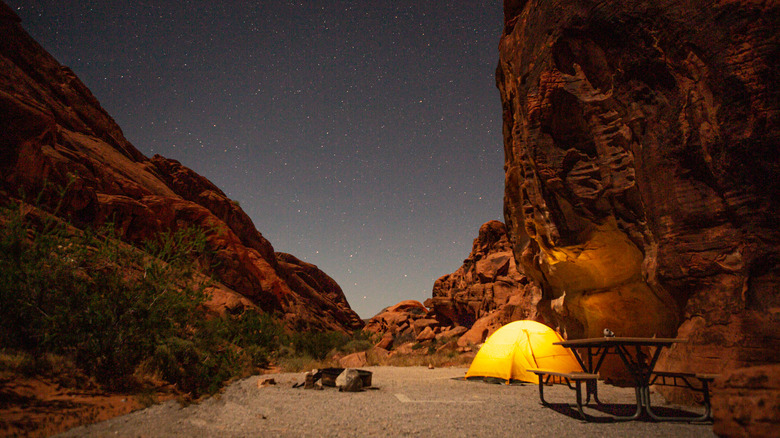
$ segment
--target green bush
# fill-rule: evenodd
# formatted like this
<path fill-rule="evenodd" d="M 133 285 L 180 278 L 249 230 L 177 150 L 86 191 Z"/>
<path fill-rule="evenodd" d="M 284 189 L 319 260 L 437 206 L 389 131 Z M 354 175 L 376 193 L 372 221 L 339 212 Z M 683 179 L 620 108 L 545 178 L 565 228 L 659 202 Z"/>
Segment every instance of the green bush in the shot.
<path fill-rule="evenodd" d="M 337 352 L 348 354 L 369 350 L 376 342 L 374 333 L 358 330 L 351 335 L 340 332 L 307 332 L 295 333 L 288 336 L 287 344 L 290 345 L 295 354 L 304 357 L 309 357 L 315 361 L 322 361 L 328 356 Z"/>
<path fill-rule="evenodd" d="M 36 359 L 50 353 L 68 356 L 82 370 L 110 388 L 125 388 L 132 384 L 134 372 L 141 366 L 195 396 L 216 391 L 227 380 L 268 364 L 283 335 L 281 326 L 269 315 L 247 310 L 240 315 L 209 319 L 203 308 L 205 283 L 196 274 L 198 268 L 209 265 L 210 255 L 206 248 L 206 233 L 196 228 L 186 228 L 162 234 L 144 245 L 144 252 L 117 239 L 111 225 L 98 230 L 76 230 L 61 220 L 21 203 L 11 203 L 0 209 L 0 347 L 30 353 L 33 365 L 41 362 Z"/>
<path fill-rule="evenodd" d="M 398 333 L 394 335 L 393 340 L 393 345 L 401 345 L 410 342 L 416 342 L 416 334 L 411 330 L 407 331 Z"/>
<path fill-rule="evenodd" d="M 336 348 L 349 342 L 349 336 L 343 333 L 337 332 L 302 332 L 291 335 L 290 341 L 296 353 L 300 355 L 307 355 L 315 359 L 320 360 L 324 359 L 328 354 Z"/>
<path fill-rule="evenodd" d="M 338 347 L 338 350 L 343 353 L 350 354 L 358 352 L 366 351 L 373 347 L 374 343 L 370 341 L 366 340 L 356 340 L 354 339 L 349 341 L 345 344 Z"/>
<path fill-rule="evenodd" d="M 49 372 L 49 362 L 72 366 L 110 389 L 126 389 L 138 382 L 137 376 L 154 375 L 194 397 L 217 391 L 229 380 L 252 373 L 275 362 L 301 366 L 321 361 L 335 352 L 352 353 L 370 349 L 376 342 L 374 333 L 358 331 L 351 335 L 335 332 L 286 333 L 281 323 L 271 315 L 253 310 L 217 317 L 207 314 L 204 308 L 206 282 L 201 274 L 213 271 L 215 256 L 208 249 L 206 231 L 190 227 L 164 232 L 137 247 L 121 242 L 111 223 L 99 229 L 79 230 L 55 216 L 22 202 L 12 202 L 0 207 L 0 348 L 17 372 L 38 373 Z M 61 199 L 53 201 L 37 198 L 38 205 L 47 205 L 56 215 L 65 190 L 47 190 Z M 54 362 L 45 358 L 56 357 Z"/>

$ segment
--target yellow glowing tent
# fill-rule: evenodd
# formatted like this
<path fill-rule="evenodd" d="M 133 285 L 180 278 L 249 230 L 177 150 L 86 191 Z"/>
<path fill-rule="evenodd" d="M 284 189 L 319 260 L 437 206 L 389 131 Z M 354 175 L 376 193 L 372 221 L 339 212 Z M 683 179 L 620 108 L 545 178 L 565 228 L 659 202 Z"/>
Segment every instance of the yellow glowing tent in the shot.
<path fill-rule="evenodd" d="M 475 377 L 490 377 L 534 383 L 539 383 L 536 375 L 525 370 L 537 368 L 566 372 L 582 371 L 572 352 L 563 347 L 552 344 L 562 340 L 559 334 L 550 328 L 538 322 L 526 320 L 512 322 L 505 325 L 489 336 L 478 352 L 466 374 L 466 378 Z"/>

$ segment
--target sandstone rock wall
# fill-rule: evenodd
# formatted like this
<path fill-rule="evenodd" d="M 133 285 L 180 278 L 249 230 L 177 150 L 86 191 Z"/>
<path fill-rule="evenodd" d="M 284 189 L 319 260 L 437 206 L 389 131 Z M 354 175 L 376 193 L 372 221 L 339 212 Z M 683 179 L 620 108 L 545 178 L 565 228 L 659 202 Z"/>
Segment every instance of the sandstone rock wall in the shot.
<path fill-rule="evenodd" d="M 713 430 L 719 437 L 773 437 L 777 436 L 780 419 L 780 364 L 737 369 L 726 373 L 716 380 L 712 389 L 712 406 L 714 420 Z"/>
<path fill-rule="evenodd" d="M 475 321 L 491 312 L 507 305 L 511 297 L 528 282 L 523 275 L 518 272 L 507 236 L 505 224 L 497 221 L 491 221 L 481 226 L 477 237 L 474 241 L 471 252 L 459 269 L 436 280 L 433 287 L 432 298 L 426 301 L 426 306 L 432 308 L 443 323 L 471 327 Z"/>
<path fill-rule="evenodd" d="M 505 158 L 505 218 L 513 251 L 522 271 L 541 287 L 540 312 L 570 338 L 599 336 L 605 326 L 624 336 L 677 336 L 691 340 L 663 357 L 660 368 L 717 372 L 742 366 L 780 362 L 780 299 L 778 294 L 780 249 L 780 177 L 780 139 L 777 64 L 778 54 L 779 2 L 730 0 L 693 2 L 617 0 L 507 0 L 497 79 L 503 105 Z"/>
<path fill-rule="evenodd" d="M 489 221 L 481 226 L 470 253 L 459 269 L 436 280 L 433 287 L 432 298 L 425 302 L 426 306 L 432 308 L 434 317 L 444 325 L 465 327 L 469 329 L 461 341 L 462 346 L 468 343 L 479 344 L 496 329 L 509 322 L 524 319 L 538 319 L 536 305 L 540 297 L 539 289 L 528 280 L 517 268 L 505 225 L 498 221 Z"/>
<path fill-rule="evenodd" d="M 50 211 L 59 200 L 58 187 L 68 187 L 58 213 L 80 227 L 112 221 L 123 240 L 135 243 L 154 237 L 157 233 L 195 225 L 207 230 L 208 244 L 219 263 L 212 273 L 218 283 L 210 289 L 213 297 L 210 303 L 220 312 L 249 305 L 283 313 L 291 326 L 325 330 L 350 330 L 362 327 L 364 322 L 351 310 L 338 284 L 313 266 L 286 255 L 277 256 L 272 246 L 255 228 L 250 218 L 214 184 L 176 161 L 157 156 L 148 159 L 125 139 L 120 128 L 70 69 L 61 65 L 24 32 L 17 16 L 5 5 L 0 2 L 0 203 L 22 195 L 32 199 L 43 190 Z"/>

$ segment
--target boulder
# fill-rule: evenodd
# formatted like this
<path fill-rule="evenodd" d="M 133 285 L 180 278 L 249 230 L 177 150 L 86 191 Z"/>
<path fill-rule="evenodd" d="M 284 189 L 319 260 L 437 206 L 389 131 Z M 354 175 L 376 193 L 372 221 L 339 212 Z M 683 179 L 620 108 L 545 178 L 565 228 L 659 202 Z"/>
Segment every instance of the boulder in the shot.
<path fill-rule="evenodd" d="M 736 369 L 723 375 L 715 381 L 712 390 L 712 406 L 714 421 L 713 430 L 718 436 L 727 437 L 775 437 L 780 429 L 780 364 L 769 365 Z"/>
<path fill-rule="evenodd" d="M 431 329 L 431 333 L 433 333 L 433 327 L 440 323 L 435 319 L 422 318 L 413 321 L 412 326 L 415 333 L 419 335 L 423 330 Z"/>
<path fill-rule="evenodd" d="M 427 341 L 435 339 L 435 334 L 433 330 L 430 326 L 423 328 L 423 330 L 416 336 L 416 341 L 421 342 Z"/>
<path fill-rule="evenodd" d="M 415 353 L 422 349 L 415 350 L 414 345 L 415 347 L 415 342 L 407 342 L 395 348 L 391 355 L 410 355 Z"/>
<path fill-rule="evenodd" d="M 353 368 L 362 367 L 367 365 L 367 355 L 365 351 L 351 354 L 344 357 L 339 360 L 339 366 L 343 368 Z"/>
<path fill-rule="evenodd" d="M 360 371 L 352 368 L 347 368 L 337 379 L 337 386 L 339 387 L 339 391 L 350 392 L 357 392 L 362 391 L 363 387 L 363 379 L 361 378 Z M 339 380 L 342 376 L 343 376 L 343 379 Z"/>
<path fill-rule="evenodd" d="M 436 340 L 446 339 L 451 338 L 457 338 L 459 337 L 468 331 L 468 328 L 462 326 L 458 326 L 444 331 L 436 335 Z"/>
<path fill-rule="evenodd" d="M 387 350 L 391 348 L 393 343 L 393 337 L 392 333 L 384 333 L 381 340 L 374 347 L 379 348 Z"/>
<path fill-rule="evenodd" d="M 504 314 L 499 310 L 486 315 L 475 322 L 471 328 L 458 339 L 457 344 L 462 347 L 464 346 L 481 344 L 494 332 L 501 327 L 506 324 Z"/>
<path fill-rule="evenodd" d="M 480 283 L 494 283 L 499 275 L 507 275 L 509 271 L 510 262 L 514 262 L 513 255 L 509 252 L 503 252 L 495 254 L 490 254 L 484 259 L 476 261 L 475 270 L 477 278 Z"/>
<path fill-rule="evenodd" d="M 452 351 L 453 352 L 457 352 L 458 346 L 457 340 L 456 339 L 452 339 L 438 347 L 436 350 L 437 353 L 448 352 Z"/>
<path fill-rule="evenodd" d="M 390 351 L 387 349 L 375 346 L 368 351 L 367 355 L 376 361 L 381 361 L 388 358 L 390 355 Z"/>

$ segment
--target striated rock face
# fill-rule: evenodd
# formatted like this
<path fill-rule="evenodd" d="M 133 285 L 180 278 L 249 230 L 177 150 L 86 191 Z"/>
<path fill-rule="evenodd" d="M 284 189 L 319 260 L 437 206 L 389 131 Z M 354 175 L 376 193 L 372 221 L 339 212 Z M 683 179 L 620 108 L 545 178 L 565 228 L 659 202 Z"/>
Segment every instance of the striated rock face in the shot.
<path fill-rule="evenodd" d="M 534 319 L 536 315 L 535 306 L 540 294 L 535 286 L 529 283 L 528 279 L 518 271 L 504 224 L 498 221 L 491 221 L 482 225 L 468 257 L 457 271 L 439 278 L 433 286 L 432 298 L 426 301 L 426 306 L 432 308 L 436 318 L 442 325 L 463 326 L 469 328 L 478 325 L 479 333 L 470 338 L 471 342 L 480 343 L 484 337 L 495 329 L 509 322 L 522 319 Z"/>
<path fill-rule="evenodd" d="M 364 329 L 376 333 L 395 335 L 401 335 L 405 334 L 415 336 L 424 328 L 423 321 L 429 325 L 438 323 L 428 317 L 430 311 L 420 302 L 413 300 L 406 300 L 386 308 L 370 319 L 366 324 Z M 386 342 L 388 345 L 381 347 L 387 349 L 390 347 L 391 342 Z"/>
<path fill-rule="evenodd" d="M 726 373 L 715 381 L 712 391 L 713 396 L 712 403 L 714 421 L 713 430 L 720 437 L 775 437 L 780 426 L 780 364 L 743 368 Z"/>
<path fill-rule="evenodd" d="M 284 254 L 275 254 L 273 247 L 255 228 L 250 218 L 215 185 L 176 161 L 157 156 L 148 159 L 123 137 L 122 131 L 70 69 L 61 65 L 24 32 L 16 15 L 0 2 L 0 172 L 0 202 L 16 197 L 22 192 L 30 199 L 43 190 L 45 199 L 59 199 L 57 187 L 68 187 L 58 214 L 69 219 L 78 226 L 94 225 L 112 221 L 121 237 L 130 243 L 139 243 L 162 232 L 195 225 L 207 230 L 208 245 L 219 263 L 211 274 L 218 282 L 211 290 L 213 297 L 210 304 L 222 312 L 256 305 L 264 310 L 282 312 L 290 324 L 297 327 L 327 330 L 350 330 L 362 327 L 362 321 L 350 308 L 339 286 L 314 266 Z M 52 185 L 44 189 L 44 182 Z"/>
<path fill-rule="evenodd" d="M 295 321 L 298 315 L 305 314 L 310 314 L 319 319 L 331 319 L 340 325 L 352 329 L 362 328 L 364 324 L 357 314 L 352 311 L 340 286 L 332 278 L 312 264 L 304 262 L 289 254 L 283 253 L 276 253 L 276 258 L 280 267 L 279 273 L 285 281 L 296 293 L 293 299 L 287 301 L 285 310 L 287 319 Z"/>
<path fill-rule="evenodd" d="M 659 368 L 711 372 L 780 361 L 779 215 L 780 135 L 777 67 L 780 6 L 777 1 L 714 1 L 692 2 L 616 0 L 507 0 L 497 77 L 503 105 L 505 157 L 505 217 L 513 251 L 522 271 L 541 287 L 540 312 L 570 338 L 599 336 L 606 326 L 620 336 L 677 336 L 690 339 L 664 356 Z"/>

